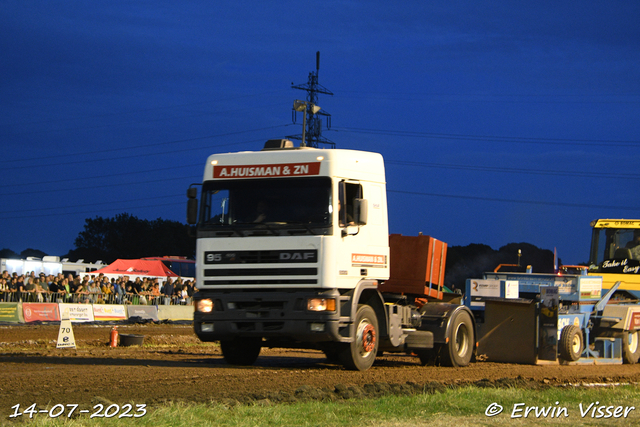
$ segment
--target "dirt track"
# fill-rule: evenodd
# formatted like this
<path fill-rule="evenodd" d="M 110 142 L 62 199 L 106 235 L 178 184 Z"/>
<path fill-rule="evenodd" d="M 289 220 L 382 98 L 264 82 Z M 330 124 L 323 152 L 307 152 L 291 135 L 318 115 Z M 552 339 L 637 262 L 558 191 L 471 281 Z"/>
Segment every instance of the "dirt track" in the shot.
<path fill-rule="evenodd" d="M 127 325 L 119 327 L 120 333 L 145 335 L 145 346 L 109 348 L 108 343 L 111 326 L 74 324 L 73 329 L 77 349 L 55 349 L 59 325 L 0 326 L 0 419 L 6 420 L 15 404 L 23 408 L 36 402 L 40 408 L 57 404 L 79 404 L 90 407 L 100 402 L 157 404 L 168 401 L 208 402 L 212 400 L 222 402 L 242 402 L 264 399 L 288 401 L 300 397 L 319 398 L 356 396 L 364 391 L 370 395 L 386 388 L 394 388 L 402 392 L 434 386 L 433 381 L 446 385 L 471 382 L 486 385 L 505 383 L 533 387 L 565 383 L 596 382 L 640 382 L 640 365 L 564 366 L 530 366 L 480 362 L 464 368 L 421 367 L 415 357 L 386 355 L 378 360 L 371 370 L 364 372 L 353 372 L 328 363 L 321 352 L 265 349 L 254 367 L 229 366 L 225 363 L 217 345 L 200 343 L 189 325 Z"/>

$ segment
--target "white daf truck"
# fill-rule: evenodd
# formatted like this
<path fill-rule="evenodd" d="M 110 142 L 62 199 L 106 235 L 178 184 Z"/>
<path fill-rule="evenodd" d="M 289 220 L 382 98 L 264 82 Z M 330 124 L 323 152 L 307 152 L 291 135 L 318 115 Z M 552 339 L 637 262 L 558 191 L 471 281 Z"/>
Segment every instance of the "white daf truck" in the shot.
<path fill-rule="evenodd" d="M 428 236 L 389 236 L 384 162 L 381 155 L 363 151 L 294 147 L 290 140 L 268 140 L 263 151 L 214 154 L 209 157 L 205 166 L 203 182 L 191 186 L 188 191 L 187 221 L 195 228 L 197 239 L 196 274 L 198 291 L 195 296 L 194 330 L 202 341 L 219 341 L 225 360 L 230 364 L 251 365 L 257 360 L 262 347 L 311 348 L 323 351 L 329 360 L 355 370 L 367 370 L 380 352 L 405 352 L 417 355 L 423 364 L 435 362 L 451 366 L 466 366 L 471 360 L 475 346 L 475 323 L 470 310 L 458 301 L 446 302 L 443 284 L 446 244 Z"/>

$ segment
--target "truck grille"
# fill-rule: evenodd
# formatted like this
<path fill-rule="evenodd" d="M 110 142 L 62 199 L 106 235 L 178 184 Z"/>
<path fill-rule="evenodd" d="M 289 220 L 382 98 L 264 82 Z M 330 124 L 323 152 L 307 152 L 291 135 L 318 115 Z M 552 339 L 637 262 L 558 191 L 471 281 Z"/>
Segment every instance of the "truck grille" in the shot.
<path fill-rule="evenodd" d="M 317 250 L 267 250 L 263 251 L 208 251 L 204 253 L 204 263 L 208 265 L 235 264 L 260 264 L 283 263 L 317 263 Z"/>
<path fill-rule="evenodd" d="M 278 263 L 287 264 L 298 263 L 317 264 L 317 250 L 269 250 L 267 251 L 238 251 L 204 252 L 204 264 L 208 267 L 218 266 L 222 268 L 205 268 L 203 273 L 205 278 L 204 284 L 212 286 L 227 285 L 304 285 L 317 284 L 318 269 L 314 267 L 276 267 L 271 268 L 248 265 L 263 264 L 274 264 Z M 295 278 L 289 276 L 299 276 Z"/>

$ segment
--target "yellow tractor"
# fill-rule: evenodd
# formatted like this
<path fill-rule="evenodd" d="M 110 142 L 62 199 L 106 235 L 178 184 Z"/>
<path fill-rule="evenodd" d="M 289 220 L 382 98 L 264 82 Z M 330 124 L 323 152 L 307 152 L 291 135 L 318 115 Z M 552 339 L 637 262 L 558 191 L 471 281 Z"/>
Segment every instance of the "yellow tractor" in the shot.
<path fill-rule="evenodd" d="M 603 289 L 610 289 L 619 281 L 618 294 L 626 293 L 628 297 L 640 298 L 640 220 L 612 219 L 599 219 L 591 222 L 591 227 L 593 228 L 590 255 L 588 267 L 588 275 L 603 276 Z"/>

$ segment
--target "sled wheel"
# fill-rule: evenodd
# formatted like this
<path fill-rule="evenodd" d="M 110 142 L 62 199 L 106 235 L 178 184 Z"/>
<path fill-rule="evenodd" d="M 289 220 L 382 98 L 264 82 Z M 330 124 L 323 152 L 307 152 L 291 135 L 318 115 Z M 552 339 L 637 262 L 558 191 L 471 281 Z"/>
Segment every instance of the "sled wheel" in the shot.
<path fill-rule="evenodd" d="M 630 364 L 636 364 L 640 358 L 640 331 L 627 331 L 623 333 L 622 342 L 623 340 L 623 363 Z"/>
<path fill-rule="evenodd" d="M 560 342 L 558 343 L 558 347 L 561 358 L 567 361 L 575 361 L 579 359 L 583 351 L 584 347 L 583 337 L 581 329 L 574 325 L 566 325 L 561 331 L 560 338 Z"/>

